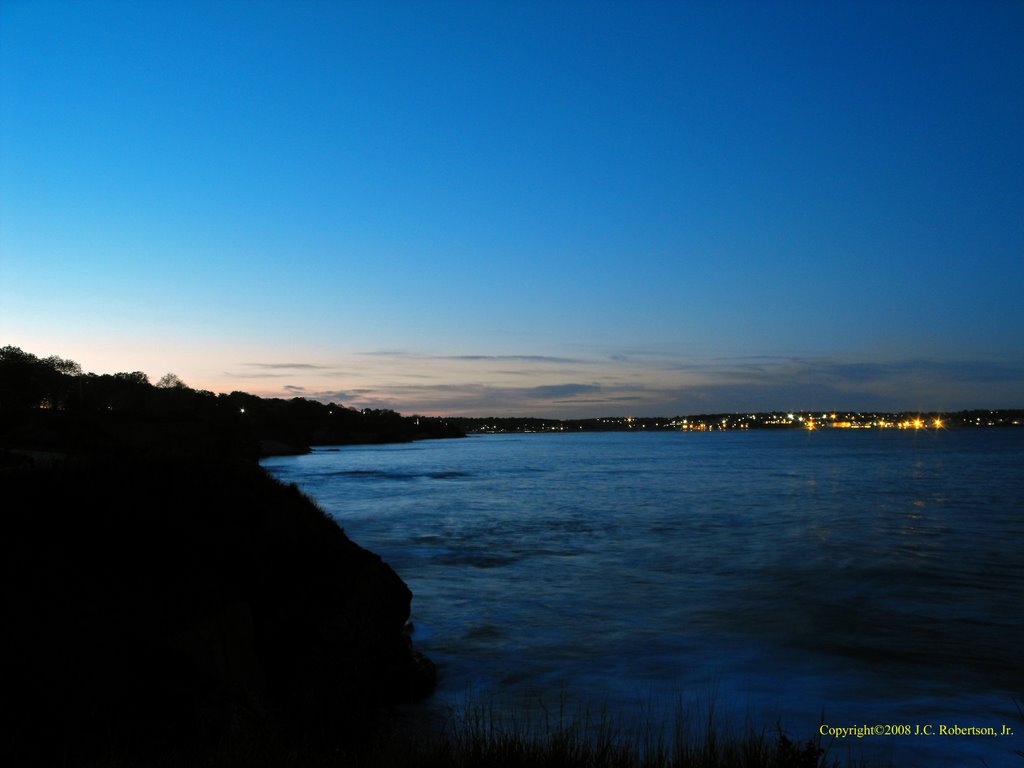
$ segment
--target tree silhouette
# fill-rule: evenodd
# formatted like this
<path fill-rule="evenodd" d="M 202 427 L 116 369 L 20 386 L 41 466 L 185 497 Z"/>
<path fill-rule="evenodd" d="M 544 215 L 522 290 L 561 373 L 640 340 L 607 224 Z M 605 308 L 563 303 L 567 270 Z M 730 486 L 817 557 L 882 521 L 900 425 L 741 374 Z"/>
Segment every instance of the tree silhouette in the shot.
<path fill-rule="evenodd" d="M 61 407 L 66 400 L 73 377 L 81 375 L 81 366 L 77 363 L 54 355 L 43 359 L 14 346 L 0 347 L 0 408 L 11 409 Z"/>
<path fill-rule="evenodd" d="M 162 389 L 186 389 L 188 388 L 184 381 L 179 378 L 176 374 L 169 372 L 160 378 L 155 386 Z"/>

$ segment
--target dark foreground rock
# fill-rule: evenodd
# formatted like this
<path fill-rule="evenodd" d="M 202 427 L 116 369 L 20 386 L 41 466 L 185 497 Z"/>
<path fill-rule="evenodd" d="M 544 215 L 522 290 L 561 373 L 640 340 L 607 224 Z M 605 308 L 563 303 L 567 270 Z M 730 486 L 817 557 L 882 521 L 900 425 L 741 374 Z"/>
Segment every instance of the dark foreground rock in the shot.
<path fill-rule="evenodd" d="M 24 762 L 75 764 L 75 758 L 115 751 L 135 752 L 215 743 L 241 728 L 269 729 L 302 741 L 349 743 L 367 730 L 382 707 L 428 694 L 434 682 L 432 665 L 413 651 L 406 631 L 412 594 L 382 559 L 351 542 L 342 530 L 294 487 L 282 485 L 249 463 L 106 460 L 58 462 L 28 470 L 18 464 L 1 471 L 3 583 L 0 592 L 3 627 L 0 685 L 10 717 L 3 722 L 3 742 Z"/>

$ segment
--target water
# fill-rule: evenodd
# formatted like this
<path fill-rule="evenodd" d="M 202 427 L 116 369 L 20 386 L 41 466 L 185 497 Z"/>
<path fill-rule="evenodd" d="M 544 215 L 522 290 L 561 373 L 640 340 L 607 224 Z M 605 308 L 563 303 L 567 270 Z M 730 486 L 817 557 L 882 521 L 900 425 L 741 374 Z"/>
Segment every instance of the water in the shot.
<path fill-rule="evenodd" d="M 441 682 L 432 706 L 456 704 L 468 696 L 520 707 L 566 699 L 604 708 L 625 721 L 670 708 L 675 701 L 709 702 L 735 725 L 773 726 L 778 719 L 790 734 L 805 739 L 824 720 L 830 725 L 971 726 L 1015 729 L 1014 736 L 881 736 L 852 741 L 873 758 L 911 766 L 1024 765 L 1024 721 L 1013 703 L 1024 699 L 1024 430 L 864 431 L 535 435 L 502 435 L 398 445 L 318 449 L 309 456 L 270 458 L 263 463 L 277 478 L 296 483 L 339 522 L 354 541 L 384 556 L 414 591 L 415 643 L 440 666 Z"/>

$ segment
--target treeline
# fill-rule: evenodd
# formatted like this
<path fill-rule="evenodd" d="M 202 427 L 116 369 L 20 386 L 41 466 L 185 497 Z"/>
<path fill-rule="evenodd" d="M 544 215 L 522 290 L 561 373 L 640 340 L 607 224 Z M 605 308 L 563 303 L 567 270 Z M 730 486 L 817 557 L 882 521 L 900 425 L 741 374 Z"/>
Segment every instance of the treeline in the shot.
<path fill-rule="evenodd" d="M 42 358 L 13 346 L 0 347 L 0 445 L 45 451 L 114 451 L 254 457 L 265 453 L 306 451 L 310 445 L 391 442 L 462 436 L 461 430 L 441 419 L 413 416 L 405 417 L 391 410 L 357 410 L 335 403 L 326 404 L 301 398 L 288 399 L 262 398 L 240 391 L 224 394 L 190 388 L 174 374 L 167 374 L 153 385 L 146 374 L 138 371 L 99 375 L 83 372 L 79 363 L 55 356 Z"/>

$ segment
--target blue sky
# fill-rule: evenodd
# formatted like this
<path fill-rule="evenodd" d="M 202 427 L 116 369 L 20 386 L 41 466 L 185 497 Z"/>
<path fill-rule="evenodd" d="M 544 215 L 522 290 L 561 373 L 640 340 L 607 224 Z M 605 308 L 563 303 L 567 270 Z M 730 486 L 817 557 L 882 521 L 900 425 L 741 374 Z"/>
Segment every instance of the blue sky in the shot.
<path fill-rule="evenodd" d="M 392 407 L 404 412 L 592 416 L 784 409 L 1020 407 L 1024 389 L 1024 5 L 1017 3 L 326 3 L 56 3 L 7 1 L 0 5 L 0 343 L 74 359 L 93 372 L 143 370 L 154 378 L 172 370 L 194 388 L 337 399 L 355 407 Z"/>

